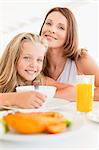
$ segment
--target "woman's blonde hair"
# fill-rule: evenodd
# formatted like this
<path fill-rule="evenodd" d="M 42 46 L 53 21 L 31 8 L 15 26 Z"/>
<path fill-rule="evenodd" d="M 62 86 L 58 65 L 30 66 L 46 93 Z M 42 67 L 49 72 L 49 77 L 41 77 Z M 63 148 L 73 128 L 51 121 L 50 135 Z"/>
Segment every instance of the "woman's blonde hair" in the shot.
<path fill-rule="evenodd" d="M 23 42 L 31 41 L 33 43 L 39 43 L 45 46 L 46 51 L 48 47 L 47 42 L 45 39 L 37 35 L 35 35 L 31 33 L 21 33 L 17 35 L 10 41 L 5 49 L 5 50 L 1 59 L 0 60 L 0 93 L 10 92 L 15 91 L 16 86 L 20 85 L 24 85 L 26 84 L 21 78 L 18 74 L 16 69 L 16 65 L 20 56 L 20 52 L 21 46 Z"/>

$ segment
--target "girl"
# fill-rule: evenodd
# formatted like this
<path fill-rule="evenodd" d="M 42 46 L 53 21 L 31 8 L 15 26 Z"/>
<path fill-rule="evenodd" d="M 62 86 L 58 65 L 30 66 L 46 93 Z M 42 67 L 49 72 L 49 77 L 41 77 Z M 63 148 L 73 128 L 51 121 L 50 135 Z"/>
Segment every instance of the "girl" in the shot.
<path fill-rule="evenodd" d="M 71 88 L 74 93 L 74 88 L 71 86 L 64 84 L 60 84 L 56 82 L 52 79 L 41 74 L 40 75 L 43 66 L 44 69 L 43 62 L 47 49 L 47 42 L 45 39 L 31 33 L 21 33 L 17 35 L 9 42 L 9 43 L 6 48 L 4 53 L 0 61 L 0 105 L 6 105 L 8 106 L 15 105 L 19 107 L 28 108 L 37 108 L 41 106 L 45 100 L 46 96 L 41 94 L 37 92 L 15 93 L 16 86 L 23 85 L 32 85 L 37 82 L 39 81 L 39 84 L 44 85 L 52 85 L 57 87 L 56 97 L 66 98 L 70 99 L 74 98 L 74 94 L 71 95 L 68 93 Z M 67 89 L 67 95 L 65 91 L 65 90 Z"/>

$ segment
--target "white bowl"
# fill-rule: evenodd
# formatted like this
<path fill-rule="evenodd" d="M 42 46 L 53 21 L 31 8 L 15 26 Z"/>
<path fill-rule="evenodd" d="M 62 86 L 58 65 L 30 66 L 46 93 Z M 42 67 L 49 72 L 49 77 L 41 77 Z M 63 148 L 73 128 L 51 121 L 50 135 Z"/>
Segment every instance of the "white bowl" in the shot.
<path fill-rule="evenodd" d="M 36 89 L 33 85 L 28 85 L 30 86 L 17 86 L 16 88 L 16 92 L 23 92 L 36 91 L 41 93 L 47 96 L 47 98 L 51 98 L 54 97 L 56 91 L 56 87 L 52 86 L 40 86 Z"/>

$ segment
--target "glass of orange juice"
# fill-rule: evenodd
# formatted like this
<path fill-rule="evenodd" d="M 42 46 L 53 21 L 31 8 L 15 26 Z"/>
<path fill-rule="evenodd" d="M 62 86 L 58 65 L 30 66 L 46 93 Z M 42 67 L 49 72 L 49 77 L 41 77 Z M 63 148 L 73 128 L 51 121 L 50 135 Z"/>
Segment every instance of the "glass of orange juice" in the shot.
<path fill-rule="evenodd" d="M 87 112 L 92 111 L 93 96 L 94 92 L 94 75 L 76 75 L 76 107 L 77 111 L 82 112 Z"/>

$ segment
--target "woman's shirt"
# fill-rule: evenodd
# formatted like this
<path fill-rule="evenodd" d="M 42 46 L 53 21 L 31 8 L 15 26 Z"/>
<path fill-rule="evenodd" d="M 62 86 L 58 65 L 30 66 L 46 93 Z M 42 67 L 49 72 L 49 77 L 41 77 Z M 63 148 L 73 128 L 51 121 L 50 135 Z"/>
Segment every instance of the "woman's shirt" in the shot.
<path fill-rule="evenodd" d="M 77 72 L 77 68 L 75 63 L 76 62 L 70 59 L 67 59 L 66 64 L 65 63 L 64 69 L 60 76 L 58 77 L 57 81 L 63 83 L 68 83 L 72 84 L 76 83 L 76 76 L 78 73 Z"/>

